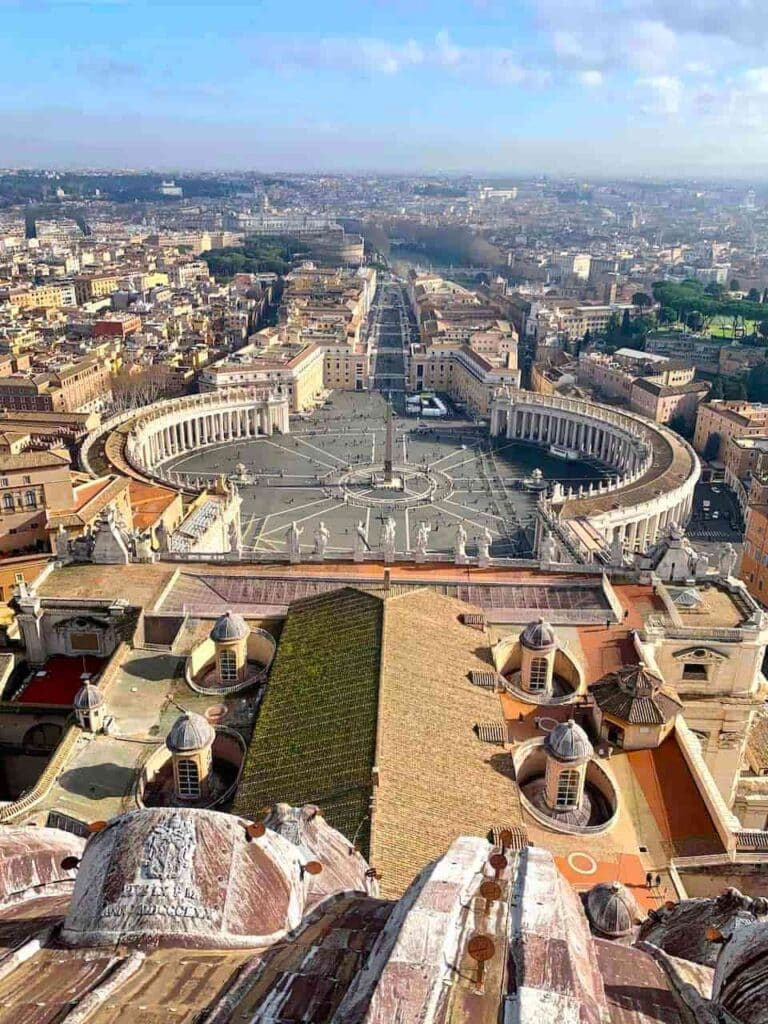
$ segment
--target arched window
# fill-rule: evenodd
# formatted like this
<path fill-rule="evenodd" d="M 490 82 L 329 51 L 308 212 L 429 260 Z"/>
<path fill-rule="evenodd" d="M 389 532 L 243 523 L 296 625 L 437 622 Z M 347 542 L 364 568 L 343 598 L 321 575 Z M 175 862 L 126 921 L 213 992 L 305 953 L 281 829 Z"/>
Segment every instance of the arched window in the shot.
<path fill-rule="evenodd" d="M 576 807 L 578 802 L 580 783 L 580 771 L 573 769 L 566 769 L 559 774 L 557 782 L 556 803 L 556 809 L 564 809 Z"/>
<path fill-rule="evenodd" d="M 177 767 L 179 794 L 180 797 L 184 798 L 197 799 L 200 795 L 200 783 L 198 767 L 197 763 L 193 760 L 189 759 L 179 759 Z"/>
<path fill-rule="evenodd" d="M 36 496 L 34 491 L 30 490 L 25 492 L 25 505 L 32 508 L 36 507 Z"/>
<path fill-rule="evenodd" d="M 530 661 L 529 682 L 529 689 L 532 691 L 541 691 L 545 688 L 547 679 L 548 669 L 547 659 L 543 657 L 535 657 Z"/>
<path fill-rule="evenodd" d="M 3 495 L 3 508 L 8 511 L 13 511 L 14 507 L 14 500 L 12 494 L 7 493 Z"/>
<path fill-rule="evenodd" d="M 64 730 L 61 725 L 50 722 L 43 722 L 33 726 L 25 732 L 22 743 L 26 751 L 42 751 L 49 752 L 55 750 L 61 739 Z"/>
<path fill-rule="evenodd" d="M 238 681 L 237 666 L 237 658 L 235 652 L 229 648 L 221 651 L 219 658 L 219 670 L 222 683 L 234 683 Z"/>

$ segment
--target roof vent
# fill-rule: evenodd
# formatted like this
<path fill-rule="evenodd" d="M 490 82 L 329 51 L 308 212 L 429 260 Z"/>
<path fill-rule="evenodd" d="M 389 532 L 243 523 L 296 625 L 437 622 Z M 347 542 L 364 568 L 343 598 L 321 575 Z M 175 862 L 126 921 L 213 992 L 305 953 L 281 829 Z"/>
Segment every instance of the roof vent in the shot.
<path fill-rule="evenodd" d="M 460 620 L 463 624 L 479 631 L 485 631 L 487 624 L 485 613 L 461 613 Z"/>
<path fill-rule="evenodd" d="M 477 723 L 473 726 L 473 730 L 481 741 L 494 744 L 503 745 L 505 739 L 503 723 L 498 722 L 488 722 L 484 723 Z"/>
<path fill-rule="evenodd" d="M 470 681 L 473 685 L 490 690 L 495 690 L 497 685 L 498 678 L 497 673 L 486 670 L 471 670 L 469 674 Z"/>

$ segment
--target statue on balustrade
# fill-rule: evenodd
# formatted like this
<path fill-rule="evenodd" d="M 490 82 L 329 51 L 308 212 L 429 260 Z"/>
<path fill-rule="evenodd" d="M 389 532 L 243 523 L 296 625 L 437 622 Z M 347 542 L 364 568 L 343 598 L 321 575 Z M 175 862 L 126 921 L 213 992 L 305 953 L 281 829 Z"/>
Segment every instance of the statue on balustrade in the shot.
<path fill-rule="evenodd" d="M 460 522 L 456 529 L 454 545 L 454 555 L 456 560 L 464 560 L 466 557 L 466 544 L 468 536 L 465 528 L 463 522 Z"/>
<path fill-rule="evenodd" d="M 289 555 L 293 558 L 298 558 L 301 554 L 301 537 L 305 528 L 299 526 L 294 520 L 287 531 L 285 537 L 287 547 Z"/>
<path fill-rule="evenodd" d="M 423 521 L 417 526 L 416 535 L 415 551 L 418 556 L 426 556 L 430 532 L 430 527 L 427 522 Z"/>
<path fill-rule="evenodd" d="M 325 554 L 330 538 L 330 533 L 323 521 L 320 520 L 314 534 L 314 544 L 313 555 L 319 558 L 323 558 Z"/>
<path fill-rule="evenodd" d="M 476 541 L 478 549 L 478 557 L 480 561 L 487 561 L 490 557 L 490 548 L 494 537 L 486 525 L 481 533 L 476 537 Z"/>
<path fill-rule="evenodd" d="M 393 516 L 389 515 L 385 521 L 382 529 L 381 542 L 382 549 L 386 558 L 394 558 L 395 551 L 396 531 L 396 522 Z"/>
<path fill-rule="evenodd" d="M 719 567 L 720 575 L 727 578 L 733 575 L 738 559 L 738 555 L 733 545 L 730 542 L 725 545 L 720 554 L 719 559 Z"/>

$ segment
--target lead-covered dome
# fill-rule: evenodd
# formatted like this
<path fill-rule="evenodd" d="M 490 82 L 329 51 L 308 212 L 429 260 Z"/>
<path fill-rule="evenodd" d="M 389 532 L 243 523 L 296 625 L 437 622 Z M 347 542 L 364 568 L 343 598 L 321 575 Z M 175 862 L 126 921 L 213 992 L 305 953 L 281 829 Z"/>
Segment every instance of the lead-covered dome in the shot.
<path fill-rule="evenodd" d="M 545 751 L 559 761 L 571 763 L 583 763 L 590 759 L 594 753 L 592 745 L 586 733 L 575 721 L 571 719 L 556 726 L 547 736 L 544 742 Z"/>
<path fill-rule="evenodd" d="M 104 829 L 91 836 L 83 853 L 71 902 L 62 931 L 63 942 L 73 946 L 112 946 L 124 943 L 140 947 L 167 944 L 200 948 L 253 948 L 271 945 L 300 923 L 304 911 L 306 882 L 301 876 L 296 847 L 269 829 L 253 838 L 246 830 L 248 822 L 228 814 L 185 808 L 139 809 L 111 820 Z"/>
<path fill-rule="evenodd" d="M 586 894 L 585 907 L 590 923 L 595 931 L 611 938 L 620 938 L 631 934 L 638 914 L 636 901 L 629 890 L 619 882 L 599 883 Z"/>
<path fill-rule="evenodd" d="M 214 625 L 210 633 L 210 639 L 215 642 L 230 641 L 234 641 L 241 640 L 248 636 L 250 629 L 241 615 L 228 611 L 218 619 Z"/>
<path fill-rule="evenodd" d="M 554 649 L 556 642 L 555 634 L 552 625 L 542 618 L 541 618 L 528 624 L 520 635 L 520 643 L 531 651 L 548 651 Z"/>
<path fill-rule="evenodd" d="M 76 710 L 92 710 L 101 707 L 104 703 L 104 696 L 98 687 L 88 682 L 86 682 L 77 692 L 73 701 L 73 705 Z"/>
<path fill-rule="evenodd" d="M 185 712 L 176 719 L 166 738 L 166 746 L 172 753 L 177 754 L 200 750 L 210 746 L 215 738 L 215 730 L 203 716 L 193 712 Z"/>
<path fill-rule="evenodd" d="M 768 1018 L 765 1011 L 768 1004 L 768 978 L 765 973 L 768 960 L 768 922 L 747 922 L 736 919 L 730 925 L 729 933 L 722 936 L 726 939 L 716 963 L 713 984 L 713 1001 L 724 1009 L 742 1024 L 764 1024 Z"/>

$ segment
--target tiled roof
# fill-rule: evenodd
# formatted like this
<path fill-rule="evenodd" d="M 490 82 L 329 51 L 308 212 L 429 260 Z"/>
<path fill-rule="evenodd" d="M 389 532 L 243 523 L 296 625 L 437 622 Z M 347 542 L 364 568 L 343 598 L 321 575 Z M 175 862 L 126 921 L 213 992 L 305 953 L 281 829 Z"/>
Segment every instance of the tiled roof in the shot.
<path fill-rule="evenodd" d="M 630 724 L 659 725 L 667 722 L 682 710 L 682 704 L 672 690 L 660 684 L 643 688 L 632 688 L 626 685 L 623 676 L 627 670 L 622 668 L 605 679 L 590 686 L 590 692 L 601 711 Z"/>
<path fill-rule="evenodd" d="M 460 622 L 460 614 L 476 609 L 426 588 L 388 598 L 385 607 L 378 741 L 376 755 L 379 778 L 375 793 L 375 808 L 370 861 L 382 874 L 381 891 L 386 895 L 400 895 L 420 866 L 441 855 L 456 835 L 486 836 L 497 824 L 520 825 L 522 817 L 517 790 L 511 776 L 511 757 L 502 747 L 483 742 L 473 729 L 475 723 L 495 724 L 503 737 L 505 728 L 498 696 L 470 682 L 470 672 L 491 670 L 476 631 Z"/>
<path fill-rule="evenodd" d="M 294 602 L 289 611 L 245 763 L 242 779 L 235 801 L 235 813 L 256 817 L 264 806 L 280 802 L 317 804 L 330 824 L 351 839 L 355 838 L 367 854 L 367 819 L 372 788 L 378 701 L 383 608 L 381 599 L 347 587 Z"/>

